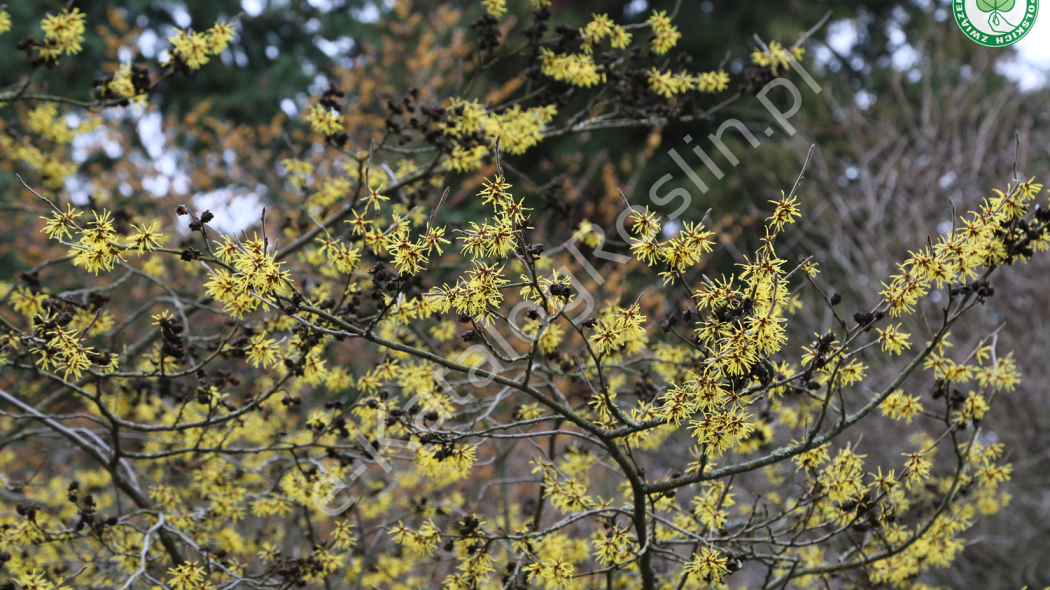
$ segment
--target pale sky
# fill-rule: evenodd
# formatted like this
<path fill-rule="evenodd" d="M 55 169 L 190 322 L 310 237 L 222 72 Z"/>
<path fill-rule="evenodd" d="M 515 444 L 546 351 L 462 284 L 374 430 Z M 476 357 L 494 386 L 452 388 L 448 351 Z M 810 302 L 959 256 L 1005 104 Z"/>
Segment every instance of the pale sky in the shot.
<path fill-rule="evenodd" d="M 1035 25 L 1025 38 L 1016 44 L 1019 56 L 1016 63 L 1004 65 L 1003 72 L 1012 78 L 1016 79 L 1023 88 L 1028 89 L 1045 85 L 1050 77 L 1050 10 L 1045 10 L 1038 15 Z"/>

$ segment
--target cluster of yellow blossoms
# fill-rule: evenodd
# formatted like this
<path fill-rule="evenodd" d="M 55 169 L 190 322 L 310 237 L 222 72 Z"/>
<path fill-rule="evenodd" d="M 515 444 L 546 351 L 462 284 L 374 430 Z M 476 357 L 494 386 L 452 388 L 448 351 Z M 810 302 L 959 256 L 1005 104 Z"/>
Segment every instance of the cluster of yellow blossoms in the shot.
<path fill-rule="evenodd" d="M 112 215 L 104 209 L 100 215 L 96 210 L 92 212 L 95 219 L 82 229 L 75 220 L 83 214 L 71 205 L 67 205 L 66 212 L 56 209 L 46 221 L 44 231 L 52 239 L 60 240 L 71 237 L 74 232 L 79 236 L 77 243 L 72 245 L 70 255 L 74 257 L 74 264 L 85 268 L 96 275 L 101 271 L 111 271 L 115 264 L 123 261 L 122 253 L 129 250 L 135 250 L 140 254 L 156 250 L 160 246 L 164 235 L 159 232 L 159 223 L 155 222 L 140 227 L 132 224 L 135 233 L 126 238 L 124 245 L 118 242 Z"/>
<path fill-rule="evenodd" d="M 790 69 L 790 64 L 789 59 L 800 60 L 805 51 L 802 47 L 793 47 L 787 48 L 775 40 L 769 43 L 768 48 L 764 49 L 755 48 L 751 55 L 752 63 L 765 67 L 769 67 L 774 75 L 777 75 L 780 69 Z"/>
<path fill-rule="evenodd" d="M 499 150 L 513 155 L 521 155 L 542 141 L 544 130 L 557 114 L 557 109 L 553 104 L 523 109 L 518 105 L 513 105 L 499 114 L 488 111 L 475 100 L 470 102 L 453 97 L 450 103 L 450 110 L 462 111 L 451 124 L 442 124 L 445 134 L 451 136 L 469 136 L 481 131 L 489 145 L 499 138 Z M 469 148 L 457 144 L 443 165 L 445 169 L 460 172 L 469 172 L 478 168 L 489 151 L 483 144 Z M 561 74 L 548 73 L 556 78 Z"/>
<path fill-rule="evenodd" d="M 103 123 L 100 117 L 85 117 L 73 122 L 60 114 L 58 106 L 53 103 L 43 103 L 29 111 L 26 120 L 27 128 L 39 137 L 39 145 L 35 145 L 26 140 L 17 141 L 9 134 L 0 135 L 0 152 L 17 162 L 39 172 L 45 180 L 45 187 L 56 190 L 63 186 L 66 178 L 74 174 L 77 169 L 76 164 L 58 156 L 77 136 L 92 131 Z"/>
<path fill-rule="evenodd" d="M 199 69 L 209 61 L 212 56 L 216 56 L 226 50 L 235 33 L 231 25 L 224 22 L 218 22 L 205 32 L 194 32 L 190 30 L 179 30 L 178 34 L 167 39 L 173 46 L 172 52 L 184 61 L 191 70 Z"/>
<path fill-rule="evenodd" d="M 45 46 L 37 48 L 41 55 L 49 60 L 56 61 L 62 55 L 72 55 L 80 52 L 85 30 L 85 16 L 77 7 L 72 10 L 66 9 L 56 15 L 47 15 L 40 25 L 45 34 Z"/>
<path fill-rule="evenodd" d="M 883 285 L 884 289 L 880 294 L 888 301 L 888 312 L 892 317 L 913 312 L 915 304 L 932 289 L 955 283 L 966 284 L 978 277 L 978 268 L 997 266 L 1006 260 L 1006 240 L 1022 236 L 1025 232 L 1019 228 L 1014 230 L 1014 235 L 999 237 L 997 233 L 1000 227 L 1023 216 L 1027 211 L 1027 207 L 1043 188 L 1032 180 L 1018 183 L 1009 195 L 996 191 L 999 196 L 985 199 L 980 208 L 961 220 L 962 226 L 942 235 L 934 245 L 912 253 L 910 258 L 899 265 L 899 273 L 891 277 L 891 283 Z M 1050 249 L 1050 241 L 1044 236 L 1040 236 L 1031 243 L 1031 251 L 1044 252 Z M 1020 260 L 1025 260 L 1027 256 L 1021 255 Z"/>

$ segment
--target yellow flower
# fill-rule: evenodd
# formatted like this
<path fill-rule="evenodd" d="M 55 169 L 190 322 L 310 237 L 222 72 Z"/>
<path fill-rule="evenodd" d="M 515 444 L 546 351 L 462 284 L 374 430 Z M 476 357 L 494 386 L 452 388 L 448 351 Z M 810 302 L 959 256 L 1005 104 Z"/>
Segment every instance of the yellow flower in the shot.
<path fill-rule="evenodd" d="M 68 203 L 66 213 L 62 213 L 57 211 L 53 212 L 51 218 L 41 217 L 46 220 L 45 228 L 42 231 L 48 234 L 49 238 L 56 239 L 68 238 L 72 229 L 78 229 L 75 219 L 83 213 L 76 210 Z"/>
<path fill-rule="evenodd" d="M 631 232 L 643 238 L 648 238 L 658 233 L 661 229 L 660 217 L 646 208 L 644 213 L 637 210 L 633 210 L 633 220 Z"/>
<path fill-rule="evenodd" d="M 17 583 L 22 590 L 61 590 L 61 588 L 57 587 L 41 573 L 37 573 L 35 569 L 24 573 L 17 578 Z"/>
<path fill-rule="evenodd" d="M 605 74 L 599 74 L 595 63 L 590 55 L 569 54 L 557 55 L 547 48 L 540 48 L 541 71 L 544 75 L 581 87 L 590 87 L 605 80 Z"/>
<path fill-rule="evenodd" d="M 399 544 L 407 547 L 412 550 L 416 557 L 422 557 L 430 555 L 440 542 L 440 530 L 433 525 L 432 521 L 428 521 L 423 524 L 418 532 L 413 532 L 405 526 L 400 520 L 395 528 L 394 526 L 390 532 L 394 537 L 394 541 Z"/>
<path fill-rule="evenodd" d="M 991 386 L 996 391 L 1004 390 L 1013 391 L 1021 379 L 1020 373 L 1016 367 L 1016 362 L 1013 358 L 1013 352 L 997 359 L 995 364 L 980 368 L 977 372 L 976 376 L 979 383 L 985 387 Z"/>
<path fill-rule="evenodd" d="M 90 223 L 90 227 L 83 231 L 80 244 L 86 246 L 101 246 L 108 245 L 115 236 L 115 231 L 110 212 L 104 210 L 101 216 L 95 211 L 92 212 L 96 220 Z"/>
<path fill-rule="evenodd" d="M 207 32 L 206 44 L 208 52 L 213 55 L 218 55 L 227 48 L 229 42 L 234 36 L 234 31 L 232 26 L 223 21 L 219 21 L 210 29 Z"/>
<path fill-rule="evenodd" d="M 662 73 L 654 67 L 648 73 L 649 88 L 658 94 L 666 98 L 670 98 L 680 91 L 680 86 L 677 80 L 670 72 Z"/>
<path fill-rule="evenodd" d="M 932 465 L 928 460 L 924 458 L 924 453 L 904 453 L 903 456 L 907 457 L 905 464 L 905 468 L 902 474 L 908 487 L 911 488 L 913 484 L 920 483 L 929 478 L 930 472 Z"/>
<path fill-rule="evenodd" d="M 19 286 L 15 292 L 11 295 L 12 306 L 15 311 L 28 318 L 32 318 L 43 312 L 43 303 L 47 300 L 48 296 L 46 293 L 40 292 L 35 293 L 23 286 Z"/>
<path fill-rule="evenodd" d="M 494 17 L 499 18 L 507 11 L 506 0 L 482 0 L 482 3 L 488 13 Z"/>
<path fill-rule="evenodd" d="M 797 206 L 797 196 L 792 196 L 792 199 L 787 199 L 782 190 L 782 199 L 775 201 L 769 201 L 777 206 L 773 215 L 767 219 L 769 226 L 779 233 L 785 224 L 794 223 L 794 219 L 801 216 Z"/>
<path fill-rule="evenodd" d="M 582 50 L 586 53 L 592 53 L 594 45 L 606 36 L 612 33 L 613 29 L 616 25 L 612 21 L 607 14 L 593 14 L 593 20 L 579 31 L 583 38 Z"/>
<path fill-rule="evenodd" d="M 919 414 L 923 411 L 923 407 L 918 397 L 906 395 L 900 389 L 890 394 L 881 404 L 881 409 L 884 416 L 892 416 L 893 419 L 898 420 L 904 419 L 910 424 L 913 417 Z"/>
<path fill-rule="evenodd" d="M 752 62 L 757 65 L 770 68 L 773 74 L 777 75 L 779 68 L 789 69 L 789 57 L 800 60 L 805 50 L 801 48 L 785 48 L 776 40 L 769 42 L 768 51 L 764 51 L 757 48 L 751 54 Z"/>
<path fill-rule="evenodd" d="M 623 335 L 621 330 L 603 324 L 595 325 L 595 332 L 590 338 L 590 342 L 598 355 L 613 351 L 623 344 Z"/>
<path fill-rule="evenodd" d="M 178 34 L 168 39 L 174 48 L 174 52 L 184 60 L 190 69 L 198 69 L 209 61 L 209 51 L 208 40 L 204 33 L 194 32 L 188 32 L 185 30 L 180 30 Z"/>
<path fill-rule="evenodd" d="M 65 8 L 59 15 L 48 15 L 41 23 L 41 27 L 44 32 L 45 39 L 52 48 L 52 54 L 55 58 L 62 53 L 72 55 L 81 51 L 80 43 L 84 40 L 85 24 L 85 15 L 77 8 L 73 8 L 72 12 Z M 0 29 L 2 29 L 3 17 L 0 17 Z"/>
<path fill-rule="evenodd" d="M 197 587 L 204 578 L 205 570 L 194 562 L 187 562 L 175 568 L 168 570 L 168 574 L 174 576 L 167 581 L 171 586 L 177 590 L 189 590 Z"/>
<path fill-rule="evenodd" d="M 958 412 L 958 420 L 965 421 L 980 420 L 990 408 L 983 395 L 977 392 L 970 391 L 968 395 L 963 402 L 961 409 Z"/>
<path fill-rule="evenodd" d="M 439 255 L 443 254 L 441 247 L 442 243 L 447 244 L 452 243 L 448 240 L 444 239 L 445 227 L 431 227 L 428 222 L 427 230 L 420 238 L 420 245 L 425 248 L 427 255 L 431 254 L 432 250 L 436 250 Z"/>
<path fill-rule="evenodd" d="M 652 42 L 652 51 L 657 54 L 662 55 L 666 53 L 675 46 L 677 42 L 682 36 L 675 26 L 671 25 L 670 18 L 666 16 L 666 11 L 654 11 L 647 22 L 652 28 L 655 36 Z"/>
<path fill-rule="evenodd" d="M 220 260 L 225 263 L 230 263 L 239 252 L 236 244 L 228 236 L 223 236 L 223 242 L 216 248 L 215 253 Z"/>
<path fill-rule="evenodd" d="M 721 92 L 727 89 L 730 79 L 727 73 L 723 69 L 716 72 L 709 72 L 699 75 L 695 80 L 697 87 L 700 91 L 709 93 L 716 92 Z"/>
<path fill-rule="evenodd" d="M 632 35 L 629 33 L 622 27 L 618 25 L 614 25 L 610 34 L 610 42 L 613 48 L 620 49 L 625 49 L 630 43 L 632 39 Z"/>
<path fill-rule="evenodd" d="M 876 328 L 879 334 L 878 342 L 879 340 L 883 351 L 889 351 L 894 354 L 900 354 L 902 350 L 911 348 L 908 340 L 910 334 L 899 332 L 901 323 L 896 326 L 890 325 L 884 330 Z"/>
<path fill-rule="evenodd" d="M 422 268 L 422 264 L 428 261 L 427 257 L 424 254 L 424 247 L 419 244 L 411 242 L 407 232 L 392 235 L 393 241 L 387 245 L 389 249 L 394 255 L 394 263 L 397 268 L 399 274 L 404 275 L 417 274 Z"/>
<path fill-rule="evenodd" d="M 262 549 L 257 553 L 258 558 L 265 563 L 267 563 L 275 561 L 280 552 L 275 543 L 267 543 L 262 545 Z"/>
<path fill-rule="evenodd" d="M 79 246 L 73 249 L 71 253 L 75 253 L 74 266 L 85 266 L 88 271 L 97 275 L 99 271 L 111 271 L 116 260 L 123 260 L 118 250 L 107 243 L 100 245 L 95 245 Z"/>
<path fill-rule="evenodd" d="M 164 234 L 158 232 L 159 222 L 154 222 L 148 227 L 144 225 L 140 228 L 133 224 L 132 226 L 138 233 L 129 237 L 126 246 L 137 250 L 140 254 L 147 251 L 153 251 L 159 246 Z"/>
<path fill-rule="evenodd" d="M 389 198 L 380 194 L 378 190 L 373 188 L 369 188 L 369 194 L 364 199 L 366 213 L 369 207 L 374 207 L 376 211 L 380 211 L 380 201 L 389 201 Z"/>
<path fill-rule="evenodd" d="M 693 554 L 693 560 L 686 564 L 687 571 L 693 578 L 702 583 L 709 584 L 718 584 L 729 571 L 726 565 L 728 559 L 720 553 L 708 547 L 703 547 L 700 552 Z"/>
<path fill-rule="evenodd" d="M 257 368 L 260 364 L 267 368 L 276 362 L 277 352 L 277 347 L 273 339 L 267 339 L 265 334 L 258 334 L 251 339 L 246 351 L 250 362 Z"/>
<path fill-rule="evenodd" d="M 289 182 L 296 188 L 302 188 L 306 183 L 307 178 L 313 173 L 314 169 L 313 165 L 309 162 L 296 159 L 283 159 L 282 163 L 286 169 L 287 174 L 289 178 Z"/>
<path fill-rule="evenodd" d="M 337 112 L 331 111 L 320 105 L 315 105 L 311 111 L 309 111 L 306 117 L 306 121 L 310 123 L 315 132 L 323 134 L 327 136 L 331 136 L 343 131 L 343 117 Z"/>

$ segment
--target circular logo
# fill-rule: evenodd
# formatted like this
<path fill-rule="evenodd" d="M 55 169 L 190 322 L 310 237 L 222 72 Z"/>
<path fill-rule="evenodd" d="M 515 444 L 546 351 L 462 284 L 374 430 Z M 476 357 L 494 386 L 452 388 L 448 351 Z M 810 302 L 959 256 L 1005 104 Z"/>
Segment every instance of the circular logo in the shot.
<path fill-rule="evenodd" d="M 985 47 L 1005 47 L 1016 43 L 1031 31 L 1038 13 L 1038 0 L 953 0 L 953 9 L 958 26 L 971 40 Z"/>

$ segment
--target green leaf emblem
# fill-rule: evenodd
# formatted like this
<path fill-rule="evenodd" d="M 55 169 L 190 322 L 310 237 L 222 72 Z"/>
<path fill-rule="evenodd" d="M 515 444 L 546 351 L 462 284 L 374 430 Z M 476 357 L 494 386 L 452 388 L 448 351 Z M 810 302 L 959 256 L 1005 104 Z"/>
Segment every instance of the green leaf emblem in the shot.
<path fill-rule="evenodd" d="M 977 7 L 984 12 L 1008 12 L 1015 6 L 1015 0 L 977 0 Z"/>

